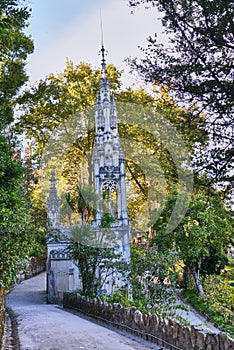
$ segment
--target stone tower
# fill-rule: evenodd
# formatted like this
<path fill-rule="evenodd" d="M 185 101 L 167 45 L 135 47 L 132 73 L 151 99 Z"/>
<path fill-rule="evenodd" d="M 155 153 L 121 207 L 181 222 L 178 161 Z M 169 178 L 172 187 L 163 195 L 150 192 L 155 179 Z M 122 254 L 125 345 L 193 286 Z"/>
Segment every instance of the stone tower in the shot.
<path fill-rule="evenodd" d="M 102 45 L 101 51 L 102 55 L 102 77 L 99 82 L 99 92 L 96 97 L 95 112 L 95 141 L 93 161 L 94 186 L 100 200 L 97 206 L 96 217 L 94 221 L 95 227 L 100 225 L 103 214 L 108 213 L 112 215 L 115 219 L 115 223 L 113 225 L 113 229 L 122 243 L 122 252 L 128 256 L 130 244 L 129 239 L 129 219 L 127 210 L 126 191 L 126 182 L 125 161 L 124 154 L 121 148 L 118 130 L 117 113 L 114 95 L 110 93 L 110 84 L 106 74 L 105 47 Z"/>
<path fill-rule="evenodd" d="M 47 212 L 49 224 L 49 227 L 53 229 L 58 229 L 60 226 L 60 198 L 59 198 L 57 193 L 56 184 L 55 172 L 53 169 L 51 172 L 50 185 L 50 189 L 49 196 L 47 200 Z"/>

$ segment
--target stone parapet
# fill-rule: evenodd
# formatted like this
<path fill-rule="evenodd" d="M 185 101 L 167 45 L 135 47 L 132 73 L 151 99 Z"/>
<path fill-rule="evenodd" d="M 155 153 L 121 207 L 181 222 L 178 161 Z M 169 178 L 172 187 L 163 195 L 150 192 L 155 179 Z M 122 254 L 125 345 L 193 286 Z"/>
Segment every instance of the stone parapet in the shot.
<path fill-rule="evenodd" d="M 142 313 L 134 307 L 127 308 L 115 303 L 116 304 L 109 304 L 98 299 L 91 299 L 80 295 L 76 293 L 64 293 L 63 298 L 63 307 L 75 309 L 105 322 L 119 328 L 140 336 L 145 339 L 153 342 L 160 346 L 162 346 L 169 350 L 234 350 L 234 339 L 230 338 L 226 333 L 215 333 L 202 330 L 193 326 L 189 327 L 185 327 L 173 321 L 161 318 L 154 314 L 144 314 Z"/>

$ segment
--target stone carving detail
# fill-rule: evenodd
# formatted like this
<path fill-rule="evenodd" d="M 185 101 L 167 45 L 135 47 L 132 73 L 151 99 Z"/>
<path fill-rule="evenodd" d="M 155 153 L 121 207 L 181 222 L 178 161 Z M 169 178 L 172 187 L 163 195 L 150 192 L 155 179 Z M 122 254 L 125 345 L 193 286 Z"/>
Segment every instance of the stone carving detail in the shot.
<path fill-rule="evenodd" d="M 110 180 L 106 180 L 108 181 L 103 182 L 102 187 L 102 191 L 105 191 L 106 190 L 111 192 L 119 190 L 118 189 L 118 183 L 116 181 Z"/>
<path fill-rule="evenodd" d="M 53 170 L 52 169 L 51 174 L 50 183 L 51 181 L 49 196 L 47 200 L 47 214 L 48 216 L 49 226 L 53 229 L 59 228 L 60 224 L 60 198 L 59 198 L 57 193 L 56 184 L 55 171 Z"/>
<path fill-rule="evenodd" d="M 102 216 L 107 209 L 112 216 L 114 214 L 116 221 L 116 226 L 129 227 L 129 219 L 127 210 L 126 191 L 126 184 L 125 161 L 123 152 L 121 148 L 119 135 L 118 131 L 117 112 L 114 95 L 110 93 L 110 84 L 106 74 L 106 64 L 105 57 L 102 55 L 102 77 L 99 82 L 99 92 L 96 97 L 95 114 L 95 141 L 93 162 L 94 184 L 96 192 L 101 199 L 96 211 L 96 216 L 94 223 L 97 227 L 100 225 Z M 102 205 L 103 196 L 108 198 L 108 205 Z M 104 56 L 105 53 L 105 49 L 102 45 L 101 51 Z M 116 197 L 111 198 L 114 191 L 116 193 Z"/>
<path fill-rule="evenodd" d="M 110 84 L 106 75 L 106 65 L 104 55 L 102 58 L 102 77 L 99 82 L 99 93 L 97 94 L 95 110 L 95 141 L 93 161 L 93 169 L 94 187 L 99 199 L 96 210 L 96 216 L 93 222 L 93 229 L 98 232 L 104 214 L 108 213 L 115 217 L 115 222 L 111 224 L 112 233 L 115 238 L 115 250 L 122 254 L 124 259 L 129 260 L 130 254 L 129 223 L 129 219 L 127 211 L 124 155 L 121 149 L 117 125 L 117 114 L 114 96 L 110 96 Z M 49 225 L 52 229 L 53 235 L 47 240 L 47 278 L 48 302 L 55 302 L 60 299 L 60 294 L 64 291 L 82 289 L 82 285 L 78 268 L 69 255 L 68 250 L 71 227 L 67 230 L 65 227 L 60 225 L 60 200 L 57 193 L 56 184 L 55 172 L 51 171 L 50 190 L 47 202 L 47 209 Z M 110 289 L 108 280 L 103 289 Z M 105 51 L 102 47 L 103 55 Z"/>
<path fill-rule="evenodd" d="M 58 250 L 54 250 L 50 251 L 50 259 L 58 260 L 62 259 L 63 260 L 71 259 L 70 254 L 69 256 L 69 251 L 65 249 L 56 249 Z"/>

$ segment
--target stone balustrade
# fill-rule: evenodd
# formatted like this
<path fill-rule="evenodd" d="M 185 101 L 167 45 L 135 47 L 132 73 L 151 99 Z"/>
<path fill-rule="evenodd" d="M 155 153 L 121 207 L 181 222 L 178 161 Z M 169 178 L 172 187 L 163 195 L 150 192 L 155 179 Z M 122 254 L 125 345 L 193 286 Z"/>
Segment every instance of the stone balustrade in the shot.
<path fill-rule="evenodd" d="M 169 350 L 234 350 L 234 339 L 231 339 L 226 333 L 220 332 L 218 334 L 199 329 L 193 326 L 189 327 L 185 327 L 173 321 L 160 318 L 155 314 L 143 314 L 134 307 L 127 308 L 115 303 L 116 304 L 109 304 L 98 299 L 92 299 L 81 296 L 76 293 L 64 293 L 63 300 L 63 307 L 75 309 L 119 328 L 140 336 L 145 339 L 154 342 L 158 345 L 162 346 Z"/>

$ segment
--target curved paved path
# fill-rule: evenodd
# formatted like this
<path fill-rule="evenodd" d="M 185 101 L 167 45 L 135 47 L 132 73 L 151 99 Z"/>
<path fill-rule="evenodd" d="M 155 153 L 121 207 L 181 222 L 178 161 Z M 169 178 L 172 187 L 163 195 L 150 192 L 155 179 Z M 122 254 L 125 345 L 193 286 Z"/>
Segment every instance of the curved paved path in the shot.
<path fill-rule="evenodd" d="M 21 347 L 18 347 L 16 343 L 12 348 L 14 350 L 69 350 L 75 349 L 94 350 L 133 350 L 160 349 L 155 345 L 127 334 L 104 327 L 78 315 L 67 311 L 56 305 L 49 305 L 46 303 L 45 284 L 45 273 L 39 275 L 23 282 L 15 287 L 7 296 L 7 306 L 13 313 L 18 324 L 14 337 L 18 338 Z M 8 346 L 7 350 L 11 349 Z"/>

